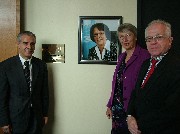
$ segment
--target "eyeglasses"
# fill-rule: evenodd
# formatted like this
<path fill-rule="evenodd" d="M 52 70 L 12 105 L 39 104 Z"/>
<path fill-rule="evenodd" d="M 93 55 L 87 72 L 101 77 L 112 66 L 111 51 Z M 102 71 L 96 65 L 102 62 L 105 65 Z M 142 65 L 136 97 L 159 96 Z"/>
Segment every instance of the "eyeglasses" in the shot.
<path fill-rule="evenodd" d="M 160 35 L 155 35 L 157 36 L 152 36 L 154 37 L 150 36 L 145 38 L 145 41 L 147 42 L 158 41 L 162 41 L 165 37 L 166 39 L 166 36 Z"/>
<path fill-rule="evenodd" d="M 120 40 L 124 40 L 126 38 L 124 37 L 129 38 L 131 37 L 131 34 L 127 34 L 119 36 Z"/>
<path fill-rule="evenodd" d="M 94 37 L 98 37 L 98 35 L 102 36 L 106 33 L 104 32 L 101 32 L 93 34 Z"/>

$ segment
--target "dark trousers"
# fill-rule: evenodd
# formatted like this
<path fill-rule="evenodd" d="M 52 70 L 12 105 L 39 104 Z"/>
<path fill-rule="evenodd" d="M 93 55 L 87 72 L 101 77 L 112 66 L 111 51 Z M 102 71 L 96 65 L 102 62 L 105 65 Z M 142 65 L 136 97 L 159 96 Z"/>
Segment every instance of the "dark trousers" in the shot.
<path fill-rule="evenodd" d="M 129 130 L 127 129 L 129 128 L 124 128 L 116 130 L 111 130 L 111 134 L 130 134 Z"/>
<path fill-rule="evenodd" d="M 42 134 L 42 127 L 41 129 L 40 125 L 37 124 L 37 121 L 34 115 L 33 109 L 31 109 L 30 116 L 30 118 L 27 130 L 23 133 L 18 133 L 12 132 L 12 134 Z"/>

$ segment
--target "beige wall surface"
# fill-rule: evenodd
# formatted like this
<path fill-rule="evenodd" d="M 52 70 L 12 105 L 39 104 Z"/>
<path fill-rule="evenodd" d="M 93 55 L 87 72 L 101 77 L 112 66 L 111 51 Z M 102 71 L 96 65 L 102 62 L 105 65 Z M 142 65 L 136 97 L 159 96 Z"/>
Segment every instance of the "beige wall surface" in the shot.
<path fill-rule="evenodd" d="M 78 26 L 79 16 L 123 16 L 123 22 L 129 22 L 135 25 L 137 24 L 137 0 L 26 0 L 24 5 L 25 17 L 25 30 L 29 30 L 35 33 L 37 37 L 36 51 L 34 56 L 41 58 L 41 44 L 65 44 L 65 63 L 48 63 L 49 74 L 50 96 L 49 124 L 44 128 L 44 134 L 110 134 L 111 126 L 111 120 L 107 119 L 105 114 L 106 108 L 106 104 L 109 98 L 111 90 L 111 83 L 115 65 L 86 64 L 78 64 Z"/>

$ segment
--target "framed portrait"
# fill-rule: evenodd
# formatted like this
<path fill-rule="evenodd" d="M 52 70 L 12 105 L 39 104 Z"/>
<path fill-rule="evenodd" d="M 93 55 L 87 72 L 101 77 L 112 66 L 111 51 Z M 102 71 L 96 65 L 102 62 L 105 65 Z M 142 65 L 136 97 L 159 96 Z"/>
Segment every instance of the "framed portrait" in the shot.
<path fill-rule="evenodd" d="M 104 64 L 115 65 L 117 62 L 118 55 L 122 52 L 122 48 L 120 45 L 117 35 L 117 31 L 118 27 L 122 24 L 122 16 L 80 16 L 79 18 L 79 22 L 78 41 L 78 64 Z"/>

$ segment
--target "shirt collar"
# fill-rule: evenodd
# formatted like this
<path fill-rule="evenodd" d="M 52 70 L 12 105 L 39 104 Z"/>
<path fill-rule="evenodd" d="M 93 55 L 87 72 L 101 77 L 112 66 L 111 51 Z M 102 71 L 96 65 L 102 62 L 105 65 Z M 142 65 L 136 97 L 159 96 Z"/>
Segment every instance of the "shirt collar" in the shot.
<path fill-rule="evenodd" d="M 29 65 L 31 65 L 31 61 L 32 57 L 30 59 L 26 60 L 23 58 L 22 57 L 20 54 L 19 55 L 19 56 L 22 64 L 23 66 L 25 61 L 29 61 Z"/>
<path fill-rule="evenodd" d="M 151 60 L 154 59 L 160 61 L 164 58 L 162 57 L 166 57 L 164 56 L 167 55 L 168 52 L 160 56 L 154 57 L 151 56 Z"/>

